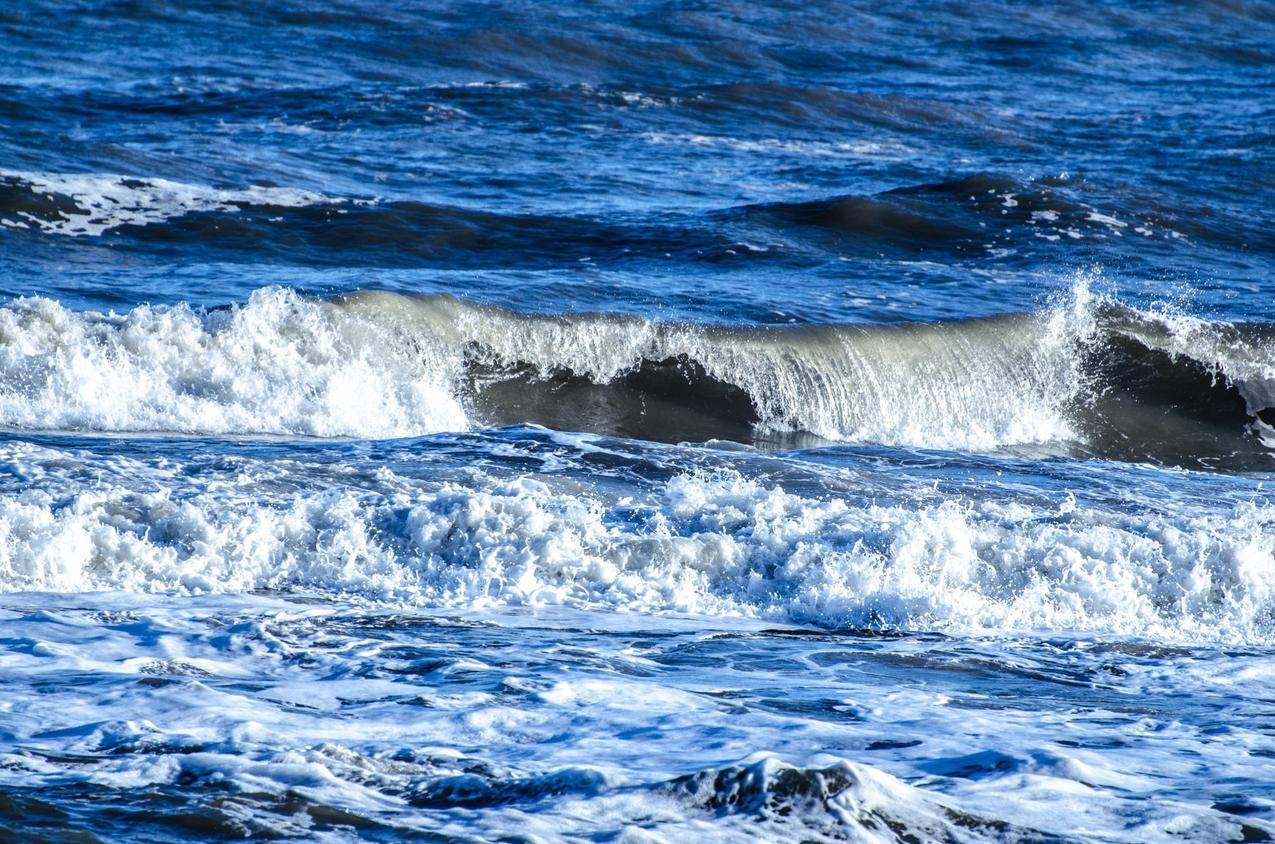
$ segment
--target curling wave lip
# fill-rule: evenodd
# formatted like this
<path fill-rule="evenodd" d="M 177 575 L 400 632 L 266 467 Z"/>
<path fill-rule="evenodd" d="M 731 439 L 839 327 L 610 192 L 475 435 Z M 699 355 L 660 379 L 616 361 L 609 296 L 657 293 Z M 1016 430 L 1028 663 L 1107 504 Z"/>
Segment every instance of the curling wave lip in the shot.
<path fill-rule="evenodd" d="M 1044 311 L 933 323 L 776 327 L 695 325 L 608 314 L 530 314 L 443 296 L 411 296 L 371 291 L 316 301 L 279 288 L 261 289 L 242 305 L 210 310 L 141 306 L 125 314 L 75 313 L 48 299 L 21 299 L 0 308 L 0 423 L 23 429 L 382 438 L 532 422 L 555 428 L 665 441 L 733 440 L 781 449 L 827 442 L 869 443 L 946 450 L 1068 450 L 1081 455 L 1217 468 L 1269 468 L 1275 357 L 1271 327 L 1143 313 L 1089 294 L 1082 285 L 1065 304 Z"/>

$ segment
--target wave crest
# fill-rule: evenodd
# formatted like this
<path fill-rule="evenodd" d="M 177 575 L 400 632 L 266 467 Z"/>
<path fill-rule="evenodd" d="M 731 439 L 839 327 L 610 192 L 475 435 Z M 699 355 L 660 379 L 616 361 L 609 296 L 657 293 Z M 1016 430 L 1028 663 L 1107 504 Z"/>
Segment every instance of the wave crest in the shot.
<path fill-rule="evenodd" d="M 426 347 L 395 348 L 377 327 L 279 289 L 258 290 L 244 306 L 201 313 L 183 305 L 173 308 L 141 306 L 123 315 L 75 313 L 46 298 L 19 299 L 0 310 L 0 423 L 17 428 L 65 430 L 384 437 L 467 427 L 466 417 L 452 390 L 447 356 L 428 354 Z"/>
<path fill-rule="evenodd" d="M 833 441 L 976 451 L 1029 448 L 1215 468 L 1269 468 L 1275 433 L 1275 333 L 1269 326 L 1219 323 L 1139 312 L 1091 295 L 1082 284 L 1066 304 L 1039 312 L 938 323 L 764 327 L 704 326 L 606 314 L 527 314 L 442 296 L 417 297 L 367 291 L 318 302 L 275 288 L 258 291 L 243 305 L 209 311 L 143 306 L 124 314 L 74 313 L 47 299 L 20 299 L 0 308 L 0 424 L 29 429 L 381 438 L 532 422 L 563 429 L 668 441 L 727 439 L 784 445 Z"/>

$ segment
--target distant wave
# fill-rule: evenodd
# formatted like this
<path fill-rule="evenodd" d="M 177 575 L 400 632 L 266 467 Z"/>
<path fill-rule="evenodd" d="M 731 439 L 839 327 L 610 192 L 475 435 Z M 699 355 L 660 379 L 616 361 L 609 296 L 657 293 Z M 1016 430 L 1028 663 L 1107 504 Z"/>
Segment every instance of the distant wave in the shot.
<path fill-rule="evenodd" d="M 27 429 L 365 437 L 408 436 L 470 427 L 535 422 L 559 428 L 669 441 L 723 439 L 794 445 L 803 439 L 981 451 L 1051 447 L 1112 458 L 1228 468 L 1269 468 L 1275 429 L 1275 333 L 1269 325 L 1224 323 L 1139 312 L 1089 294 L 1082 285 L 1067 303 L 1039 312 L 937 323 L 763 327 L 702 326 L 607 314 L 527 314 L 452 298 L 364 292 L 318 302 L 278 288 L 259 290 L 246 304 L 211 311 L 143 306 L 124 314 L 73 313 L 47 298 L 18 299 L 0 310 L 0 424 Z"/>
<path fill-rule="evenodd" d="M 1150 213 L 1133 208 L 1101 208 L 1086 198 L 1084 181 L 1066 176 L 1027 180 L 982 173 L 948 181 L 904 186 L 870 196 L 835 196 L 800 202 L 787 202 L 749 206 L 747 212 L 773 218 L 784 224 L 810 226 L 848 237 L 874 236 L 897 245 L 925 249 L 961 251 L 1023 241 L 1039 246 L 1126 237 L 1147 241 L 1180 240 L 1192 237 L 1234 244 L 1234 233 L 1178 220 L 1158 210 Z"/>
<path fill-rule="evenodd" d="M 82 238 L 110 234 L 113 245 L 162 253 L 195 249 L 203 259 L 224 252 L 226 259 L 293 262 L 306 265 L 386 266 L 514 264 L 521 268 L 543 264 L 677 259 L 696 263 L 824 260 L 831 255 L 891 253 L 910 256 L 932 253 L 980 256 L 997 249 L 1065 249 L 1101 240 L 1130 239 L 1143 247 L 1159 242 L 1187 240 L 1248 249 L 1264 248 L 1265 236 L 1154 209 L 1111 207 L 1087 199 L 1084 181 L 1062 177 L 1026 181 L 982 173 L 953 181 L 905 186 L 869 196 L 847 195 L 640 216 L 500 212 L 401 199 L 332 197 L 305 190 L 271 186 L 224 188 L 107 174 L 0 172 L 0 230 Z"/>

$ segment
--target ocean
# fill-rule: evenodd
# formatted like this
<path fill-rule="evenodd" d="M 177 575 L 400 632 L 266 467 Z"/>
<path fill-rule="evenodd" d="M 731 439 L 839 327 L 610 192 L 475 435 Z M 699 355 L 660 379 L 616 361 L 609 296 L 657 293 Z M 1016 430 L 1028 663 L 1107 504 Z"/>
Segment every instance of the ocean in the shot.
<path fill-rule="evenodd" d="M 1270 841 L 1275 834 L 1275 116 L 1275 7 L 1266 2 L 711 3 L 17 0 L 0 3 L 0 839 L 49 842 L 290 841 Z"/>

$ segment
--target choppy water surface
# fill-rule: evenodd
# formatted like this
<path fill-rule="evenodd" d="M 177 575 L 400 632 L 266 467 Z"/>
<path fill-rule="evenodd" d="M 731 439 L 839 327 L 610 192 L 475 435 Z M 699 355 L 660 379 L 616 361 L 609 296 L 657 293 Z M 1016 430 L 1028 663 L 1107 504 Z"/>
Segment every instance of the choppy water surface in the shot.
<path fill-rule="evenodd" d="M 1267 486 L 1275 469 L 1275 143 L 1275 12 L 1265 3 L 950 5 L 627 4 L 125 3 L 88 0 L 0 6 L 0 836 L 18 840 L 162 841 L 213 838 L 495 840 L 1263 841 L 1275 834 L 1275 510 Z"/>

